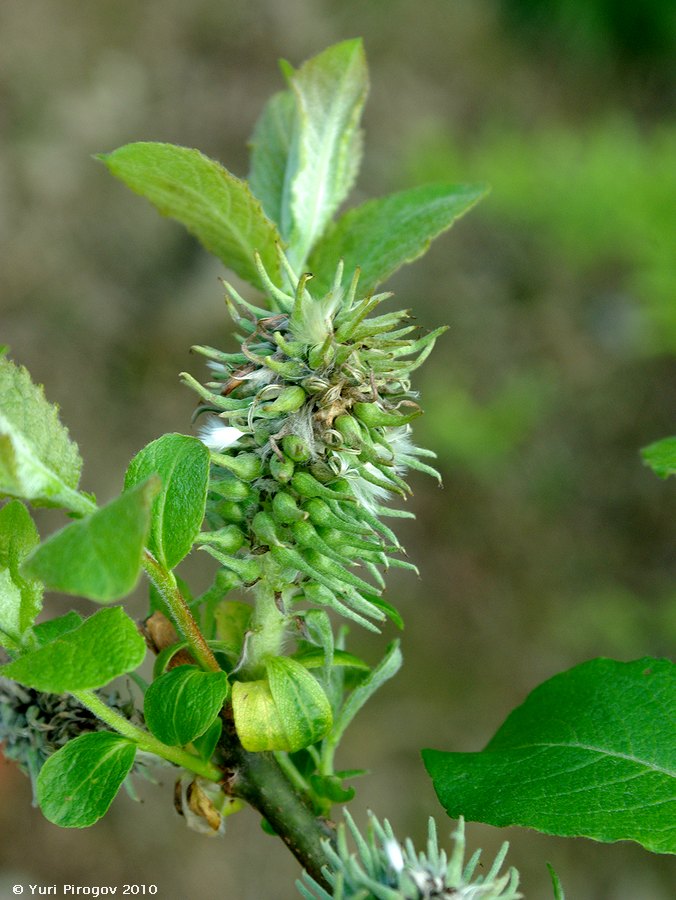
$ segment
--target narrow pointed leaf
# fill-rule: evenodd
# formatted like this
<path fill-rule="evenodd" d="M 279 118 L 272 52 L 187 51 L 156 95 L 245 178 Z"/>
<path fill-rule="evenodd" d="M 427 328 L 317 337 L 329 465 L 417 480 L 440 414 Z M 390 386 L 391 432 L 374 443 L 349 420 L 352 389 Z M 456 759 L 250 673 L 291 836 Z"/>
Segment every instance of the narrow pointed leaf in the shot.
<path fill-rule="evenodd" d="M 190 551 L 204 517 L 210 466 L 209 450 L 201 441 L 193 437 L 177 434 L 166 434 L 143 448 L 130 463 L 125 478 L 125 489 L 133 487 L 155 473 L 159 475 L 162 483 L 161 489 L 153 500 L 148 548 L 166 568 L 173 569 Z"/>
<path fill-rule="evenodd" d="M 483 185 L 463 185 L 431 184 L 413 188 L 369 201 L 347 212 L 334 225 L 330 226 L 310 256 L 308 267 L 314 274 L 313 288 L 321 292 L 330 288 L 335 270 L 336 260 L 343 258 L 347 274 L 353 272 L 357 267 L 361 268 L 359 287 L 361 293 L 366 296 L 404 264 L 412 262 L 425 253 L 431 241 L 445 231 L 485 195 L 487 188 Z"/>
<path fill-rule="evenodd" d="M 33 652 L 27 653 L 7 665 L 0 667 L 0 674 L 37 690 L 54 693 L 96 689 L 102 687 L 115 678 L 135 669 L 142 661 L 145 655 L 145 643 L 135 624 L 119 606 L 100 610 L 73 629 L 61 635 Z"/>
<path fill-rule="evenodd" d="M 266 105 L 255 127 L 251 142 L 251 169 L 248 181 L 253 194 L 259 199 L 268 218 L 278 226 L 283 240 L 287 241 L 289 237 L 287 230 L 291 221 L 289 181 L 297 167 L 296 157 L 291 155 L 293 137 L 296 126 L 296 105 L 294 95 L 289 91 L 283 91 L 272 96 Z"/>
<path fill-rule="evenodd" d="M 17 366 L 0 354 L 0 495 L 24 499 L 38 505 L 61 506 L 79 513 L 88 512 L 92 504 L 77 491 L 82 465 L 78 450 L 58 416 L 58 407 L 46 400 L 42 387 L 34 384 L 25 368 Z"/>
<path fill-rule="evenodd" d="M 482 753 L 453 753 L 424 749 L 423 758 L 438 796 L 449 815 L 498 826 L 519 825 L 562 836 L 579 836 L 605 841 L 632 840 L 655 852 L 676 853 L 676 666 L 668 660 L 647 658 L 628 663 L 598 658 L 561 673 L 536 688 L 521 706 L 512 712 Z"/>
<path fill-rule="evenodd" d="M 93 824 L 105 814 L 133 765 L 136 749 L 135 744 L 120 736 L 106 731 L 83 735 L 69 742 L 47 760 L 37 777 L 37 795 L 39 804 L 44 815 L 51 823 L 64 827 L 87 827 Z"/>
<path fill-rule="evenodd" d="M 25 506 L 19 500 L 13 500 L 0 509 L 0 643 L 17 650 L 24 642 L 41 608 L 43 588 L 40 581 L 22 574 L 20 568 L 25 558 L 39 544 L 39 536 L 35 525 Z"/>
<path fill-rule="evenodd" d="M 126 145 L 110 153 L 99 156 L 111 172 L 134 191 L 150 200 L 162 214 L 180 221 L 206 248 L 240 276 L 258 287 L 262 286 L 254 262 L 254 251 L 258 251 L 272 280 L 279 282 L 279 266 L 275 243 L 280 240 L 276 227 L 265 215 L 261 206 L 245 182 L 235 177 L 217 162 L 208 158 L 196 150 L 164 143 L 139 142 Z"/>
<path fill-rule="evenodd" d="M 163 743 L 173 746 L 183 746 L 206 732 L 217 717 L 229 690 L 228 679 L 225 672 L 205 672 L 192 665 L 180 665 L 162 675 L 149 686 L 144 697 L 144 715 L 149 730 Z"/>
<path fill-rule="evenodd" d="M 289 254 L 292 264 L 301 269 L 309 252 L 353 185 L 361 158 L 361 136 L 359 121 L 368 90 L 368 75 L 363 47 L 360 40 L 350 40 L 335 45 L 306 62 L 289 77 L 298 106 L 297 129 L 291 153 L 297 155 L 297 170 L 290 181 L 293 224 Z"/>
<path fill-rule="evenodd" d="M 159 479 L 151 478 L 129 490 L 85 519 L 72 523 L 52 536 L 35 550 L 22 567 L 25 574 L 41 579 L 48 588 L 106 603 L 121 598 L 133 589 L 139 576 L 144 545 L 149 528 L 152 501 L 160 486 Z"/>
<path fill-rule="evenodd" d="M 333 745 L 337 745 L 347 727 L 368 700 L 384 683 L 395 675 L 401 666 L 402 662 L 402 656 L 398 641 L 394 641 L 388 647 L 385 656 L 381 661 L 371 672 L 352 692 L 348 697 L 337 716 L 329 740 Z"/>

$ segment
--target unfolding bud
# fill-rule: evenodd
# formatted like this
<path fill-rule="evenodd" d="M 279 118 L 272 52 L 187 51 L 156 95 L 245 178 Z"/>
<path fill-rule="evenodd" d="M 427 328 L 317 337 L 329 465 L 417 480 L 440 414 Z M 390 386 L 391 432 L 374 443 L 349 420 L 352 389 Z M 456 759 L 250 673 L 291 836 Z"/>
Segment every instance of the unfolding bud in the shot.
<path fill-rule="evenodd" d="M 234 553 L 242 547 L 246 541 L 245 536 L 239 527 L 233 523 L 220 529 L 210 532 L 203 532 L 198 535 L 197 542 L 214 546 L 226 553 Z"/>
<path fill-rule="evenodd" d="M 275 522 L 270 514 L 260 510 L 254 517 L 251 524 L 251 528 L 259 541 L 268 546 L 279 546 L 282 542 Z"/>
<path fill-rule="evenodd" d="M 325 736 L 332 726 L 332 714 L 329 700 L 316 679 L 304 666 L 289 657 L 274 657 L 265 661 L 267 679 L 247 682 L 241 681 L 233 682 L 232 701 L 235 725 L 240 741 L 245 749 L 252 752 L 276 750 L 294 752 L 315 743 Z"/>
<path fill-rule="evenodd" d="M 209 490 L 214 493 L 227 500 L 238 501 L 245 500 L 251 496 L 251 489 L 250 485 L 235 477 L 228 477 L 230 478 L 212 479 L 209 484 Z"/>
<path fill-rule="evenodd" d="M 321 498 L 327 500 L 353 500 L 351 493 L 342 493 L 334 490 L 324 485 L 313 476 L 306 472 L 297 472 L 291 480 L 291 484 L 301 497 L 308 498 Z"/>

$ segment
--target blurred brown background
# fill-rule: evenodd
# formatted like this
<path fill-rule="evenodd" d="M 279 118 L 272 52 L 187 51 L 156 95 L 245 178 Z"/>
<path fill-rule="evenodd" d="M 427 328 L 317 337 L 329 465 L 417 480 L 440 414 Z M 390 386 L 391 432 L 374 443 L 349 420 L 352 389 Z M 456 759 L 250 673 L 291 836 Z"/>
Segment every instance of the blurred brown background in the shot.
<path fill-rule="evenodd" d="M 192 343 L 228 343 L 228 327 L 218 277 L 222 269 L 188 236 L 110 178 L 90 155 L 139 138 L 197 146 L 242 176 L 247 172 L 247 138 L 267 96 L 281 86 L 277 57 L 298 63 L 339 39 L 363 35 L 372 73 L 364 169 L 352 202 L 427 180 L 490 181 L 494 192 L 418 263 L 391 279 L 401 305 L 413 307 L 423 326 L 452 326 L 417 380 L 427 412 L 418 429 L 420 442 L 438 451 L 445 489 L 414 477 L 416 522 L 401 529 L 411 557 L 421 566 L 422 580 L 394 573 L 388 594 L 405 612 L 404 672 L 381 692 L 349 732 L 338 761 L 341 768 L 368 767 L 351 809 L 363 823 L 367 807 L 389 817 L 398 832 L 422 842 L 429 812 L 450 832 L 418 757 L 420 747 L 477 751 L 533 686 L 562 669 L 599 654 L 622 659 L 673 653 L 676 624 L 674 592 L 675 487 L 654 478 L 640 463 L 639 448 L 674 431 L 676 412 L 676 316 L 673 247 L 676 219 L 674 84 L 669 75 L 676 28 L 671 0 L 466 0 L 413 3 L 402 0 L 212 0 L 93 3 L 82 0 L 4 0 L 0 6 L 0 339 L 57 401 L 85 460 L 84 486 L 105 500 L 117 493 L 130 455 L 165 431 L 187 431 L 194 399 L 177 381 L 180 369 L 203 375 L 201 363 L 186 352 Z M 162 900 L 293 898 L 296 864 L 248 811 L 231 818 L 224 840 L 189 833 L 172 809 L 171 786 L 140 785 L 141 805 L 121 795 L 105 820 L 83 833 L 58 830 L 31 808 L 29 783 L 11 766 L 0 762 L 0 897 L 10 897 L 13 883 L 157 884 Z M 468 839 L 490 858 L 506 836 L 529 898 L 550 897 L 545 860 L 555 865 L 571 900 L 666 900 L 673 897 L 674 865 L 635 846 L 559 840 L 516 829 L 505 832 L 474 825 Z M 356 648 L 375 663 L 380 643 L 355 632 Z M 44 534 L 62 522 L 51 512 L 40 517 Z M 65 612 L 71 602 L 56 597 L 51 609 Z M 205 576 L 187 561 L 198 586 Z"/>

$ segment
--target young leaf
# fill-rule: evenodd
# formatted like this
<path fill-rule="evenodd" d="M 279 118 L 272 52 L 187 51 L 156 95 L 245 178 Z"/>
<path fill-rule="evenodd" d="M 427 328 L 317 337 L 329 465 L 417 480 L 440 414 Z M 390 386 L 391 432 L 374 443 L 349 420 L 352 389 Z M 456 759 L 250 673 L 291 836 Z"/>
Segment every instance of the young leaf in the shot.
<path fill-rule="evenodd" d="M 565 894 L 560 880 L 558 875 L 550 863 L 546 863 L 552 881 L 552 885 L 554 896 L 554 900 L 565 900 Z"/>
<path fill-rule="evenodd" d="M 309 252 L 353 185 L 361 158 L 361 136 L 359 121 L 368 90 L 368 74 L 362 40 L 350 40 L 335 45 L 304 63 L 298 70 L 290 74 L 289 81 L 297 102 L 297 127 L 291 153 L 296 155 L 297 172 L 285 174 L 291 189 L 290 203 L 293 221 L 289 257 L 294 267 L 302 268 Z M 288 230 L 282 221 L 283 231 Z"/>
<path fill-rule="evenodd" d="M 205 733 L 213 723 L 223 705 L 229 689 L 228 679 L 225 672 L 205 672 L 192 665 L 182 665 L 174 668 L 159 677 L 147 689 L 144 700 L 144 714 L 148 728 L 160 741 L 171 746 L 182 746 Z"/>
<path fill-rule="evenodd" d="M 42 812 L 50 822 L 63 827 L 87 827 L 93 824 L 106 813 L 133 764 L 136 750 L 135 745 L 125 738 L 109 732 L 102 731 L 83 735 L 67 743 L 47 760 L 37 777 L 37 797 Z"/>
<path fill-rule="evenodd" d="M 337 716 L 330 737 L 330 741 L 334 746 L 338 744 L 344 732 L 355 716 L 368 700 L 384 683 L 395 675 L 403 663 L 398 641 L 394 641 L 388 646 L 385 656 L 366 678 L 356 687 L 348 697 Z"/>
<path fill-rule="evenodd" d="M 83 621 L 82 617 L 76 612 L 72 610 L 61 616 L 42 622 L 34 627 L 34 635 L 39 647 L 44 646 L 67 632 L 71 631 L 80 626 Z"/>
<path fill-rule="evenodd" d="M 216 718 L 206 731 L 198 737 L 193 739 L 192 743 L 195 749 L 204 760 L 211 760 L 222 733 L 223 721 L 221 718 Z"/>
<path fill-rule="evenodd" d="M 234 720 L 239 738 L 244 748 L 250 751 L 279 750 L 294 752 L 310 745 L 321 739 L 331 727 L 332 715 L 329 700 L 317 681 L 302 665 L 287 657 L 276 657 L 266 660 L 267 680 L 234 682 L 232 696 Z"/>
<path fill-rule="evenodd" d="M 112 152 L 98 156 L 111 172 L 135 192 L 149 199 L 162 214 L 178 220 L 211 252 L 243 278 L 261 288 L 260 278 L 254 263 L 254 251 L 258 251 L 272 281 L 279 282 L 279 265 L 276 248 L 280 237 L 274 225 L 266 216 L 245 182 L 235 177 L 217 162 L 208 158 L 196 150 L 164 143 L 140 142 L 126 145 Z"/>
<path fill-rule="evenodd" d="M 498 826 L 519 825 L 562 836 L 581 836 L 601 841 L 634 840 L 653 852 L 676 853 L 676 733 L 673 714 L 676 707 L 676 666 L 669 661 L 647 658 L 628 663 L 596 658 L 555 676 L 535 689 L 521 706 L 514 710 L 484 750 L 478 753 L 452 753 L 424 749 L 423 759 L 438 796 L 449 815 Z"/>
<path fill-rule="evenodd" d="M 179 434 L 166 434 L 143 448 L 131 461 L 125 477 L 125 491 L 138 484 L 154 473 L 160 475 L 162 487 L 153 502 L 148 547 L 165 568 L 172 569 L 188 554 L 199 531 L 204 515 L 209 476 L 210 459 L 208 448 L 196 438 Z"/>
<path fill-rule="evenodd" d="M 308 267 L 314 274 L 313 286 L 320 294 L 330 288 L 334 276 L 336 259 L 343 258 L 346 273 L 352 273 L 357 267 L 361 268 L 359 290 L 362 295 L 367 295 L 403 265 L 412 262 L 425 253 L 431 241 L 452 226 L 455 221 L 477 203 L 488 192 L 485 185 L 461 185 L 431 184 L 417 187 L 366 202 L 344 214 L 334 225 L 330 226 L 310 256 Z"/>
<path fill-rule="evenodd" d="M 140 571 L 143 550 L 150 523 L 150 511 L 153 498 L 160 488 L 159 480 L 153 477 L 125 492 L 121 496 L 84 519 L 70 524 L 49 538 L 29 556 L 23 568 L 25 574 L 41 579 L 48 588 L 102 602 L 119 599 L 129 593 L 135 585 Z"/>
<path fill-rule="evenodd" d="M 290 236 L 287 230 L 291 222 L 289 190 L 289 180 L 296 168 L 295 157 L 290 156 L 294 131 L 296 127 L 296 105 L 294 95 L 289 91 L 283 91 L 272 96 L 266 105 L 255 127 L 251 142 L 251 169 L 248 180 L 252 192 L 260 201 L 266 214 L 278 227 L 283 240 L 287 242 Z"/>
<path fill-rule="evenodd" d="M 23 561 L 39 542 L 39 536 L 35 525 L 25 506 L 18 499 L 8 503 L 0 509 L 0 644 L 6 643 L 11 649 L 19 649 L 25 641 L 27 633 L 30 629 L 42 605 L 42 584 L 37 580 L 20 574 L 20 567 Z"/>
<path fill-rule="evenodd" d="M 91 502 L 77 491 L 82 464 L 77 447 L 70 439 L 67 430 L 59 420 L 57 407 L 46 400 L 42 387 L 34 384 L 25 368 L 17 366 L 5 357 L 0 355 L 0 495 L 24 499 L 38 505 L 61 506 L 78 513 L 87 513 L 91 508 Z"/>
<path fill-rule="evenodd" d="M 665 479 L 670 475 L 676 474 L 676 437 L 670 437 L 658 441 L 650 445 L 642 450 L 642 454 L 645 464 L 649 466 L 658 477 Z"/>
<path fill-rule="evenodd" d="M 35 690 L 59 694 L 72 691 L 96 689 L 104 686 L 111 680 L 136 668 L 144 659 L 146 646 L 135 624 L 119 606 L 100 610 L 72 630 L 68 631 L 36 650 L 25 654 L 0 668 L 1 674 Z"/>

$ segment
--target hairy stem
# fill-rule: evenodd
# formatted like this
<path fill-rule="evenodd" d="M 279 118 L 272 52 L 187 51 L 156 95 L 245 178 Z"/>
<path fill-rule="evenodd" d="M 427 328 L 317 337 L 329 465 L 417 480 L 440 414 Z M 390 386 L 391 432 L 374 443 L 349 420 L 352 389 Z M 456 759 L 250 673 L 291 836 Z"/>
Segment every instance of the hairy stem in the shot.
<path fill-rule="evenodd" d="M 245 662 L 241 674 L 245 679 L 254 680 L 265 676 L 264 663 L 266 657 L 278 655 L 281 651 L 285 631 L 287 624 L 287 616 L 278 608 L 276 590 L 263 578 L 256 586 L 255 606 L 250 625 L 250 633 L 247 641 Z"/>
<path fill-rule="evenodd" d="M 207 671 L 220 671 L 220 668 L 180 591 L 173 573 L 164 568 L 152 554 L 146 548 L 143 558 L 143 566 L 149 578 L 162 597 L 170 613 L 179 632 L 187 641 L 194 659 Z"/>
<path fill-rule="evenodd" d="M 141 750 L 148 751 L 177 765 L 194 772 L 211 781 L 219 782 L 224 774 L 216 766 L 197 757 L 178 747 L 171 747 L 162 743 L 149 733 L 137 727 L 109 707 L 92 691 L 84 690 L 71 692 L 72 696 L 93 713 L 102 721 L 120 734 L 137 744 Z"/>

